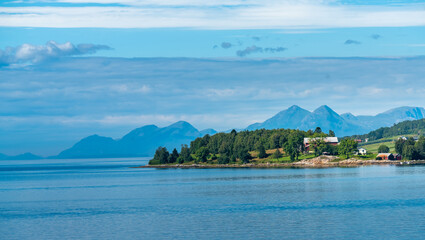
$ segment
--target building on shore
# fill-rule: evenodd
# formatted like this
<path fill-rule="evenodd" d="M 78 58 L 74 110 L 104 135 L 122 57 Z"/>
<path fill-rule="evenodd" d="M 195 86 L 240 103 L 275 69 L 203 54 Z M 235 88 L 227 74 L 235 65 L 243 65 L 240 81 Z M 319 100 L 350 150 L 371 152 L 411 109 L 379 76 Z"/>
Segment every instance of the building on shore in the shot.
<path fill-rule="evenodd" d="M 363 148 L 359 148 L 358 150 L 358 154 L 361 155 L 366 155 L 367 154 L 367 150 Z"/>
<path fill-rule="evenodd" d="M 339 142 L 338 137 L 318 137 L 314 138 L 304 138 L 304 145 L 305 149 L 307 152 L 310 151 L 310 143 L 315 141 L 316 140 L 322 140 L 326 143 L 330 145 L 334 146 L 338 145 Z"/>
<path fill-rule="evenodd" d="M 395 155 L 391 153 L 378 153 L 377 158 L 379 157 L 383 160 L 402 160 L 402 155 L 398 154 L 395 154 Z"/>
<path fill-rule="evenodd" d="M 377 158 L 381 158 L 383 160 L 395 160 L 395 158 L 393 154 L 391 153 L 378 153 Z"/>

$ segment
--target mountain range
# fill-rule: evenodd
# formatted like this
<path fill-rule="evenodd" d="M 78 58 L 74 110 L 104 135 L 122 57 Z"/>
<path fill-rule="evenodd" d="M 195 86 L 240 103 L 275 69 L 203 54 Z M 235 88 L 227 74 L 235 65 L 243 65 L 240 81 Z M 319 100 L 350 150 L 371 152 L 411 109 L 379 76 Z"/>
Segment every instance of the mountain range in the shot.
<path fill-rule="evenodd" d="M 338 137 L 360 134 L 363 134 L 381 127 L 385 127 L 390 126 L 396 123 L 408 120 L 417 120 L 425 117 L 425 109 L 418 107 L 399 107 L 379 114 L 375 116 L 355 116 L 351 113 L 347 113 L 339 115 L 328 106 L 324 105 L 311 112 L 295 105 L 287 109 L 280 112 L 262 123 L 256 123 L 251 125 L 246 128 L 248 130 L 252 130 L 265 128 L 266 129 L 287 128 L 305 130 L 314 129 L 317 127 L 321 127 L 322 131 L 328 132 L 329 130 L 333 130 Z"/>
<path fill-rule="evenodd" d="M 70 148 L 63 151 L 58 155 L 50 158 L 86 158 L 119 157 L 133 157 L 152 156 L 158 146 L 163 146 L 170 150 L 174 148 L 180 149 L 182 144 L 188 144 L 197 137 L 201 137 L 207 134 L 212 135 L 218 133 L 213 129 L 207 129 L 200 131 L 187 122 L 183 121 L 179 121 L 166 127 L 161 128 L 154 125 L 147 125 L 133 130 L 119 139 L 95 135 L 84 138 Z M 355 116 L 350 113 L 345 113 L 340 115 L 327 106 L 322 106 L 311 112 L 295 105 L 280 112 L 263 122 L 250 125 L 245 130 L 288 128 L 290 129 L 313 130 L 317 127 L 321 127 L 322 131 L 327 132 L 332 129 L 338 137 L 364 134 L 381 127 L 391 126 L 396 123 L 408 120 L 417 120 L 425 118 L 425 109 L 420 107 L 400 107 L 372 116 Z M 37 159 L 41 157 L 28 153 L 15 156 L 7 156 L 0 153 L 0 159 Z"/>
<path fill-rule="evenodd" d="M 208 129 L 201 131 L 199 131 L 187 122 L 180 121 L 164 128 L 160 128 L 154 125 L 147 125 L 133 130 L 121 138 L 116 140 L 109 137 L 105 137 L 94 135 L 85 138 L 80 141 L 70 148 L 61 152 L 56 158 L 80 158 L 115 157 L 131 157 L 152 156 L 156 149 L 160 146 L 168 147 L 167 149 L 180 148 L 182 144 L 188 144 L 193 140 L 206 134 L 214 134 L 217 132 L 212 129 Z"/>

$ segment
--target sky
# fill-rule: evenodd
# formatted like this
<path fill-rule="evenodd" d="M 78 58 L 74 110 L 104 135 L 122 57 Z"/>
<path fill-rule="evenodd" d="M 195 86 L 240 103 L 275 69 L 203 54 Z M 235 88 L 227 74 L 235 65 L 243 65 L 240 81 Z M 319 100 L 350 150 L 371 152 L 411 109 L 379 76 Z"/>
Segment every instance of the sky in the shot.
<path fill-rule="evenodd" d="M 29 151 L 44 156 L 56 154 L 88 135 L 95 134 L 119 138 L 134 128 L 149 124 L 165 126 L 179 120 L 187 120 L 198 129 L 211 128 L 219 130 L 243 128 L 252 123 L 262 121 L 295 104 L 312 111 L 325 103 L 339 113 L 349 112 L 372 115 L 399 106 L 424 106 L 425 20 L 425 5 L 424 1 L 284 0 L 233 0 L 229 1 L 169 0 L 67 0 L 23 1 L 6 0 L 0 3 L 0 153 L 17 154 Z"/>

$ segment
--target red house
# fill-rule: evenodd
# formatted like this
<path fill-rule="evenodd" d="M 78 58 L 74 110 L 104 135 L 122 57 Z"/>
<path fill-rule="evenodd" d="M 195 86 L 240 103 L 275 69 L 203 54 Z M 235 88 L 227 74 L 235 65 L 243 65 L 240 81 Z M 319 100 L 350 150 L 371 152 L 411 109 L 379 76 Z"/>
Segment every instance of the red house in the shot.
<path fill-rule="evenodd" d="M 322 138 L 319 137 L 315 138 L 304 138 L 304 146 L 307 152 L 310 151 L 310 142 L 314 142 L 312 141 L 317 140 L 321 139 L 324 140 L 327 144 L 335 146 L 338 145 L 339 142 L 337 137 L 326 137 Z"/>

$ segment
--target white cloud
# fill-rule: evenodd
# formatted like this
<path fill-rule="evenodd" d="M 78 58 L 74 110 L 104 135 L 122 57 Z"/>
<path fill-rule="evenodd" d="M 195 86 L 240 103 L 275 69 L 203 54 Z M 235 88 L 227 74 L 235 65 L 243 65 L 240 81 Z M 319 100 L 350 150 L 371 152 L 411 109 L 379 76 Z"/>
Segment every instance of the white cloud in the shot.
<path fill-rule="evenodd" d="M 385 89 L 372 86 L 369 87 L 364 87 L 360 88 L 357 90 L 359 95 L 363 96 L 372 97 L 376 97 L 389 96 L 390 89 Z"/>
<path fill-rule="evenodd" d="M 240 0 L 228 1 L 217 0 L 211 1 L 180 0 L 176 1 L 115 1 L 111 0 L 103 1 L 65 0 L 60 2 L 77 3 L 114 3 L 121 4 L 125 6 L 85 7 L 60 7 L 56 6 L 36 7 L 0 7 L 0 26 L 43 27 L 90 27 L 113 28 L 147 28 L 180 27 L 207 29 L 269 29 L 274 28 L 291 29 L 326 28 L 355 27 L 386 27 L 419 26 L 425 25 L 425 9 L 417 4 L 371 6 L 365 5 L 346 5 L 340 4 L 336 1 L 312 1 L 308 0 L 300 1 L 289 0 L 285 1 L 270 0 L 260 2 L 251 0 L 245 1 Z"/>
<path fill-rule="evenodd" d="M 207 91 L 207 95 L 210 97 L 214 98 L 215 97 L 230 97 L 235 95 L 236 91 L 233 89 L 208 89 Z"/>
<path fill-rule="evenodd" d="M 111 48 L 105 45 L 85 44 L 79 44 L 76 46 L 69 42 L 62 44 L 57 43 L 54 41 L 50 41 L 43 45 L 39 45 L 23 44 L 17 47 L 8 47 L 4 50 L 0 50 L 0 66 L 5 65 L 27 63 L 35 63 L 50 59 L 63 57 L 68 56 L 82 55 L 95 53 L 99 50 L 109 49 Z"/>
<path fill-rule="evenodd" d="M 125 84 L 121 84 L 117 85 L 114 85 L 110 86 L 110 89 L 119 93 L 141 93 L 143 94 L 151 92 L 152 89 L 148 86 L 147 85 L 137 86 L 133 86 Z"/>

